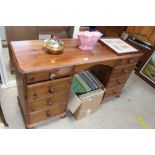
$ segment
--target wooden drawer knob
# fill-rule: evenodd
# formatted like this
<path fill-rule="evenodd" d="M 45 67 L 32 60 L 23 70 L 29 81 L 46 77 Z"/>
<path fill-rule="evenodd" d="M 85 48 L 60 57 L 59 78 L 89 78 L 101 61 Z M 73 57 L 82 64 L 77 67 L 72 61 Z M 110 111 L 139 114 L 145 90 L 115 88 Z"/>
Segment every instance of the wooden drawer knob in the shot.
<path fill-rule="evenodd" d="M 55 79 L 56 78 L 56 74 L 52 73 L 51 73 L 49 77 L 51 80 Z"/>
<path fill-rule="evenodd" d="M 29 79 L 31 80 L 29 81 L 34 81 L 36 79 L 33 77 Z"/>
<path fill-rule="evenodd" d="M 54 93 L 54 89 L 52 88 L 50 88 L 49 91 L 49 93 Z"/>
<path fill-rule="evenodd" d="M 31 112 L 35 112 L 36 111 L 34 107 L 33 109 L 32 107 Z"/>
<path fill-rule="evenodd" d="M 117 96 L 115 97 L 120 97 L 120 93 L 119 93 L 115 91 L 113 91 L 113 95 Z"/>
<path fill-rule="evenodd" d="M 128 62 L 130 64 L 134 62 L 133 59 L 129 59 Z"/>
<path fill-rule="evenodd" d="M 37 98 L 37 94 L 33 94 L 33 98 L 36 99 Z"/>
<path fill-rule="evenodd" d="M 47 117 L 52 117 L 52 115 L 50 111 L 47 111 L 46 114 Z"/>
<path fill-rule="evenodd" d="M 48 100 L 47 103 L 48 106 L 51 106 L 52 105 L 52 101 L 50 100 Z"/>
<path fill-rule="evenodd" d="M 117 93 L 117 92 L 113 90 L 112 92 L 115 96 Z"/>
<path fill-rule="evenodd" d="M 123 73 L 127 73 L 129 71 L 127 69 L 123 69 L 122 71 Z"/>
<path fill-rule="evenodd" d="M 123 83 L 119 80 L 121 79 L 118 79 L 116 80 L 118 84 L 122 84 Z"/>

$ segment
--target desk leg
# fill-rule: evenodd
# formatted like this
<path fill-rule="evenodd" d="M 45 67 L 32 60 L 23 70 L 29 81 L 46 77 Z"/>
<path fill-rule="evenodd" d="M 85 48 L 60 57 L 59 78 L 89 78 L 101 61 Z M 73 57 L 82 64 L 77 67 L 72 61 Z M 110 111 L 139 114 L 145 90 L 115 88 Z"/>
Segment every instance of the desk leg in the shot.
<path fill-rule="evenodd" d="M 116 93 L 115 97 L 120 97 L 120 94 L 122 93 Z"/>
<path fill-rule="evenodd" d="M 120 93 L 119 95 L 114 96 L 116 97 L 120 97 Z"/>
<path fill-rule="evenodd" d="M 65 118 L 66 116 L 66 112 L 64 115 L 59 118 Z"/>

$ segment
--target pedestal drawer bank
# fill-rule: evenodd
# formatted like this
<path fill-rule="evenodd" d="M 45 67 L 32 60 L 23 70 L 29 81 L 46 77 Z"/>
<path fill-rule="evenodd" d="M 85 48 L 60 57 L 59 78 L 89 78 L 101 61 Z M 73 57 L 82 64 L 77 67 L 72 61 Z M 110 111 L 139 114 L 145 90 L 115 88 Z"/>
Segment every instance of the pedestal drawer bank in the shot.
<path fill-rule="evenodd" d="M 24 120 L 26 128 L 32 128 L 43 122 L 49 121 L 55 119 L 64 118 L 66 115 L 66 111 L 70 89 L 72 81 L 73 74 L 90 68 L 97 65 L 109 66 L 111 69 L 105 84 L 104 81 L 106 80 L 99 79 L 104 84 L 107 91 L 105 98 L 113 96 L 119 96 L 123 87 L 127 80 L 130 74 L 134 68 L 137 61 L 142 54 L 142 53 L 131 54 L 120 56 L 118 56 L 109 49 L 98 42 L 94 50 L 88 51 L 83 51 L 78 48 L 79 42 L 77 39 L 65 39 L 61 41 L 63 41 L 65 46 L 63 53 L 58 55 L 52 55 L 48 54 L 42 49 L 43 41 L 39 40 L 23 41 L 15 41 L 11 42 L 11 48 L 13 57 L 13 61 L 16 67 L 16 77 L 18 92 L 18 100 Z M 106 73 L 99 72 L 99 76 Z"/>

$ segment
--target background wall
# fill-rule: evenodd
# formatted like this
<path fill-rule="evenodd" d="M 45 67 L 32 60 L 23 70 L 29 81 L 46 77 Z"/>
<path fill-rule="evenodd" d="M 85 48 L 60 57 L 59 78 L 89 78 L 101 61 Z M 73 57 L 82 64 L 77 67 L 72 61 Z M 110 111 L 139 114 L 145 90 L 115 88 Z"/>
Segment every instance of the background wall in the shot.
<path fill-rule="evenodd" d="M 134 34 L 138 34 L 139 33 L 145 36 L 147 36 L 145 37 L 151 41 L 151 42 L 155 44 L 155 26 L 128 26 L 127 31 L 129 33 Z"/>
<path fill-rule="evenodd" d="M 5 31 L 4 26 L 0 26 L 0 32 L 1 40 L 6 40 Z"/>

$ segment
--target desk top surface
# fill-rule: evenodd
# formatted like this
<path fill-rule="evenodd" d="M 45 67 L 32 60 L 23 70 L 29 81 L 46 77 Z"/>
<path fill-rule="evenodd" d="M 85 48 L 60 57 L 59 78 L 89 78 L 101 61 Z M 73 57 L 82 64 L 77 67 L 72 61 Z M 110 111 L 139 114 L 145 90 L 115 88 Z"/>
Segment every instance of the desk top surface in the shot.
<path fill-rule="evenodd" d="M 140 54 L 132 54 L 120 56 L 118 56 L 110 49 L 103 45 L 99 43 L 97 43 L 95 49 L 93 50 L 84 51 L 78 48 L 80 42 L 76 39 L 61 39 L 64 43 L 64 50 L 62 54 L 57 55 L 53 55 L 46 53 L 43 49 L 43 41 L 41 40 L 21 41 L 15 41 L 11 42 L 11 46 L 13 53 L 14 58 L 18 68 L 20 71 L 25 73 L 40 70 L 56 68 L 60 67 L 71 66 L 90 63 L 104 61 L 122 59 L 135 56 L 137 56 Z"/>

